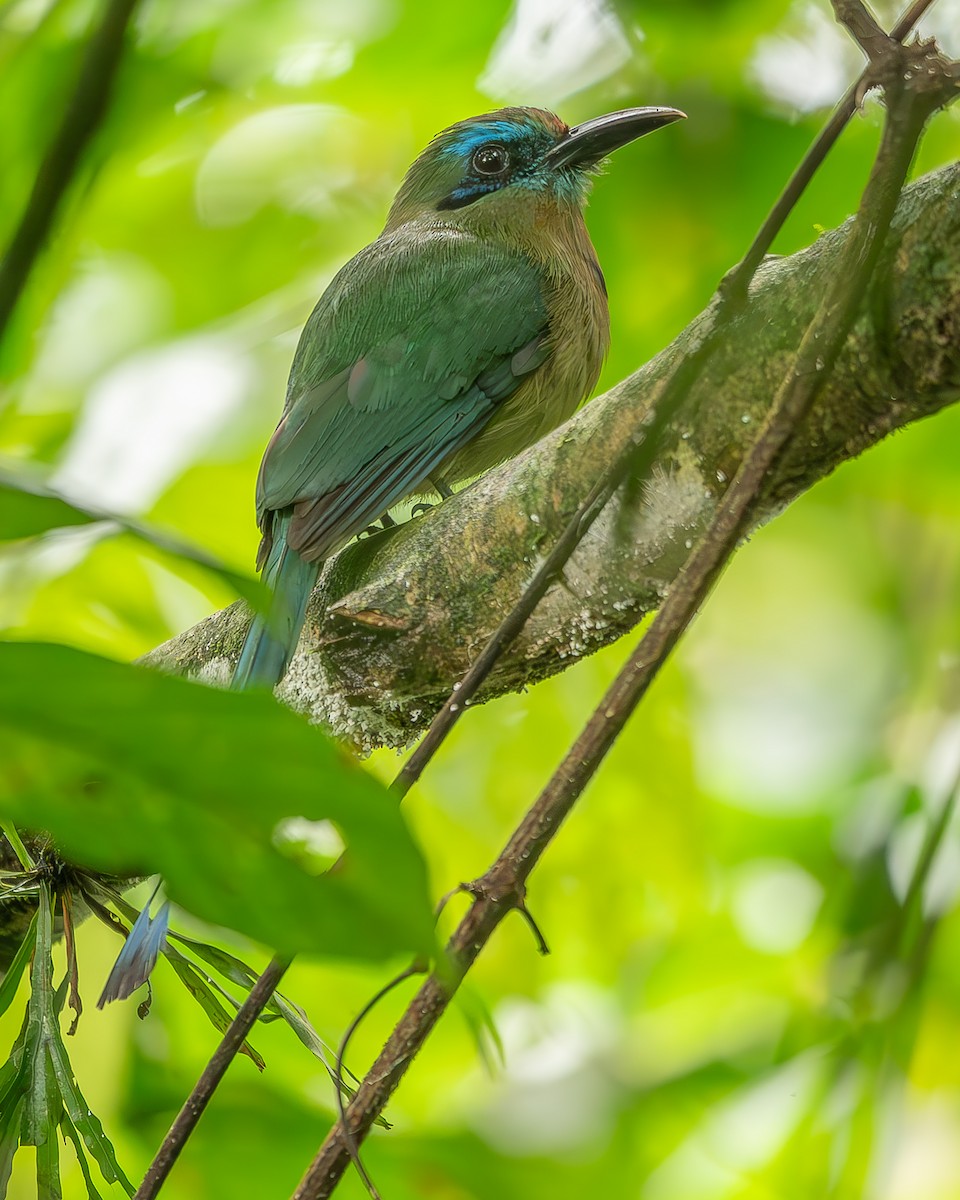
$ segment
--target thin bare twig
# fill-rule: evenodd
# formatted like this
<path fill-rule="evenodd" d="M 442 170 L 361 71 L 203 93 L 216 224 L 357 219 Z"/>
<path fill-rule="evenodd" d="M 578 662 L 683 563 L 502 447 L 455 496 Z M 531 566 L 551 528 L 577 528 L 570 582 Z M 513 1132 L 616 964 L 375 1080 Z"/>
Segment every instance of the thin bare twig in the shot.
<path fill-rule="evenodd" d="M 434 718 L 427 732 L 396 776 L 391 787 L 401 800 L 417 781 L 500 658 L 512 644 L 541 600 L 558 577 L 572 554 L 617 489 L 631 473 L 645 473 L 653 462 L 659 442 L 672 414 L 665 406 L 659 406 L 652 424 L 644 431 L 641 446 L 629 444 L 604 477 L 598 480 L 571 518 L 519 600 L 503 620 Z"/>
<path fill-rule="evenodd" d="M 179 1112 L 134 1196 L 134 1200 L 154 1200 L 230 1064 L 240 1049 L 263 1009 L 270 999 L 289 965 L 289 960 L 275 956 L 261 974 L 238 1011 L 196 1085 Z"/>
<path fill-rule="evenodd" d="M 397 974 L 376 992 L 349 1024 L 343 1035 L 337 1052 L 334 1078 L 336 1099 L 339 1118 L 342 1123 L 345 1119 L 343 1068 L 350 1041 L 363 1021 L 384 998 L 405 980 L 415 975 L 424 973 L 424 968 L 420 963 L 416 962 L 403 971 Z M 373 1200 L 381 1200 L 379 1192 L 366 1170 L 360 1158 L 358 1145 L 345 1127 L 345 1140 L 348 1152 L 357 1172 Z"/>
<path fill-rule="evenodd" d="M 855 110 L 855 88 L 850 89 L 786 186 L 742 261 L 721 284 L 719 313 L 712 328 L 694 352 L 681 361 L 658 398 L 653 420 L 643 431 L 638 445 L 630 445 L 589 493 L 570 520 L 518 602 L 496 630 L 435 717 L 427 733 L 394 780 L 392 788 L 401 800 L 421 775 L 498 660 L 511 644 L 617 488 L 628 478 L 642 478 L 653 461 L 662 436 L 675 413 L 719 343 L 719 334 L 735 313 L 753 275 L 796 202 Z M 891 37 L 901 41 L 934 0 L 914 0 L 897 22 Z M 532 924 L 542 953 L 547 946 L 518 895 L 513 902 Z M 338 1091 L 342 1128 L 354 1129 L 352 1116 L 348 1127 Z M 352 1140 L 348 1133 L 343 1141 L 349 1154 Z M 233 1035 L 231 1026 L 224 1039 Z M 172 1128 L 164 1144 L 174 1135 Z M 485 933 L 488 938 L 495 924 Z"/>
<path fill-rule="evenodd" d="M 57 212 L 78 169 L 85 150 L 103 121 L 124 48 L 126 33 L 137 0 L 109 0 L 103 20 L 91 39 L 85 53 L 75 89 L 65 103 L 63 119 L 43 159 L 19 223 L 0 264 L 0 341 L 55 220 Z"/>
<path fill-rule="evenodd" d="M 888 113 L 881 146 L 833 287 L 810 324 L 760 435 L 724 495 L 715 518 L 688 561 L 649 630 L 573 746 L 490 870 L 475 885 L 477 899 L 449 942 L 443 973 L 435 973 L 424 983 L 360 1087 L 344 1118 L 328 1135 L 294 1194 L 294 1200 L 320 1200 L 331 1195 L 349 1162 L 344 1127 L 356 1141 L 363 1137 L 439 1018 L 467 970 L 506 913 L 522 902 L 527 878 L 711 588 L 744 531 L 749 506 L 804 415 L 809 411 L 835 362 L 855 316 L 862 293 L 874 269 L 927 116 L 946 99 L 944 93 L 901 85 L 888 88 Z"/>
<path fill-rule="evenodd" d="M 59 892 L 62 915 L 64 942 L 69 982 L 69 1002 L 74 1014 L 67 1036 L 75 1035 L 83 1009 L 79 986 L 79 976 L 71 898 L 69 890 L 65 889 Z"/>
<path fill-rule="evenodd" d="M 891 42 L 900 40 L 894 35 L 887 35 L 862 0 L 831 0 L 837 21 L 845 26 L 851 35 L 861 48 L 871 64 L 881 65 L 889 61 L 888 50 Z"/>
<path fill-rule="evenodd" d="M 509 612 L 432 721 L 428 730 L 391 785 L 401 798 L 410 790 L 486 679 L 499 657 L 509 648 L 601 511 L 625 478 L 644 479 L 653 462 L 663 433 L 721 339 L 720 334 L 739 308 L 739 297 L 745 297 L 749 284 L 777 233 L 855 110 L 853 98 L 859 82 L 845 96 L 782 193 L 741 263 L 725 277 L 720 290 L 721 303 L 712 328 L 696 350 L 682 360 L 662 391 L 650 426 L 638 433 L 638 445 L 628 446 L 578 508 L 514 608 Z M 900 42 L 934 0 L 916 0 L 897 22 L 891 39 Z"/>
<path fill-rule="evenodd" d="M 745 302 L 750 281 L 792 210 L 857 109 L 872 81 L 872 71 L 868 67 L 845 94 L 784 188 L 741 262 L 727 274 L 721 284 L 721 295 L 730 302 L 731 309 L 736 309 Z M 935 0 L 913 0 L 895 24 L 890 36 L 901 43 Z"/>

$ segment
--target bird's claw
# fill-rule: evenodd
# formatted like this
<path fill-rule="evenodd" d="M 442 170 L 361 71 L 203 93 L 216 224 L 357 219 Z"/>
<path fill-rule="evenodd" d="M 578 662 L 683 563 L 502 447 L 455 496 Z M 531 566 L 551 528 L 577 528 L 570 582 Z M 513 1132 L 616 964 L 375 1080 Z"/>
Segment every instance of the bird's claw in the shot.
<path fill-rule="evenodd" d="M 394 527 L 398 524 L 386 511 L 379 519 L 379 524 L 375 522 L 361 530 L 357 537 L 360 538 L 373 535 Z"/>

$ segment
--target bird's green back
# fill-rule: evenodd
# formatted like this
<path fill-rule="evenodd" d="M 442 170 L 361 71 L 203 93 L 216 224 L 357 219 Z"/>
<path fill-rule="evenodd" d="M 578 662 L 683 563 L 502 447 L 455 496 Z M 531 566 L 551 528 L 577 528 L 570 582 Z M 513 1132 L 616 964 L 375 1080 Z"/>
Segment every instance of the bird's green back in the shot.
<path fill-rule="evenodd" d="M 344 541 L 423 481 L 427 474 L 471 435 L 504 397 L 543 360 L 533 350 L 513 364 L 518 352 L 546 335 L 549 321 L 541 272 L 525 255 L 460 228 L 414 221 L 382 236 L 353 259 L 333 280 L 306 325 L 291 373 L 284 416 L 263 460 L 257 498 L 261 521 L 271 511 L 330 497 L 321 514 L 315 506 L 306 524 L 320 527 L 309 531 L 310 557 L 327 554 L 337 537 Z M 350 506 L 349 529 L 342 523 Z"/>

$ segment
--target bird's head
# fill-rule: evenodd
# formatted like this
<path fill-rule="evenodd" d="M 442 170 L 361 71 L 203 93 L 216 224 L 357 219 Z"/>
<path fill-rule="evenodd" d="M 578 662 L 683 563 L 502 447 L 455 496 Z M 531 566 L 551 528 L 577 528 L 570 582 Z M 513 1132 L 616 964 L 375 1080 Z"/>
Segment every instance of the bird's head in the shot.
<path fill-rule="evenodd" d="M 549 197 L 578 208 L 585 201 L 590 175 L 608 154 L 641 136 L 685 117 L 678 109 L 647 107 L 613 112 L 570 128 L 551 111 L 515 106 L 463 120 L 439 133 L 409 168 L 389 214 L 387 228 L 394 228 L 415 216 L 472 211 L 469 216 L 510 206 L 508 198 Z"/>

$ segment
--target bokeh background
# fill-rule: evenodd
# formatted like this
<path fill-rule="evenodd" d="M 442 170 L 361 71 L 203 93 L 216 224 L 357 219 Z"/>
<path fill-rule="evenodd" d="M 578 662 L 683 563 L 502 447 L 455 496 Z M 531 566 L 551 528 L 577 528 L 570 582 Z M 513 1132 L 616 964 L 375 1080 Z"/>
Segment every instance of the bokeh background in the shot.
<path fill-rule="evenodd" d="M 535 876 L 529 901 L 554 953 L 541 959 L 523 922 L 508 920 L 482 958 L 463 997 L 411 1071 L 365 1157 L 388 1200 L 607 1196 L 663 1200 L 833 1197 L 932 1200 L 960 1197 L 960 828 L 952 818 L 922 879 L 916 863 L 960 768 L 960 407 L 900 434 L 815 489 L 747 544 Z M 333 271 L 377 233 L 405 166 L 440 127 L 507 102 L 553 107 L 569 122 L 640 102 L 682 106 L 690 120 L 620 153 L 595 188 L 588 219 L 609 284 L 614 344 L 600 387 L 610 385 L 659 349 L 697 313 L 738 256 L 859 62 L 823 0 L 675 0 L 670 4 L 586 0 L 494 0 L 458 6 L 424 0 L 148 0 L 140 11 L 109 117 L 20 307 L 0 357 L 0 455 L 49 469 L 56 484 L 81 499 L 179 532 L 238 568 L 250 569 L 257 544 L 251 500 L 259 455 L 277 419 L 298 331 Z M 628 650 L 622 643 L 530 691 L 472 712 L 407 803 L 439 894 L 482 871 L 556 763 Z M 234 598 L 198 571 L 94 527 L 5 548 L 0 560 L 0 630 L 5 637 L 56 640 L 128 661 Z M 268 1072 L 237 1062 L 168 1186 L 182 1200 L 287 1196 L 331 1119 L 332 1091 L 317 1062 L 273 1025 L 256 1037 Z M 72 1048 L 81 1085 L 136 1179 L 212 1049 L 216 1036 L 162 963 L 151 1017 L 140 1023 L 131 1004 L 85 1013 Z M 76 0 L 8 0 L 0 5 L 0 241 L 9 236 L 72 81 L 79 51 L 100 6 Z M 869 101 L 794 214 L 775 249 L 788 254 L 853 211 L 877 142 L 881 109 Z M 386 973 L 301 960 L 285 987 L 332 1042 Z M 79 936 L 84 986 L 92 1001 L 117 947 L 107 931 L 87 925 Z M 958 157 L 960 111 L 937 119 L 918 157 L 917 174 Z M 407 999 L 402 989 L 361 1030 L 352 1066 L 363 1069 Z M 960 2 L 940 0 L 923 26 L 960 55 Z M 27 1151 L 10 1186 L 16 1200 L 35 1194 Z M 22 1009 L 0 1021 L 0 1049 L 13 1041 Z M 382 752 L 369 768 L 389 779 L 398 759 Z M 66 1196 L 85 1195 L 79 1171 L 66 1167 Z"/>

